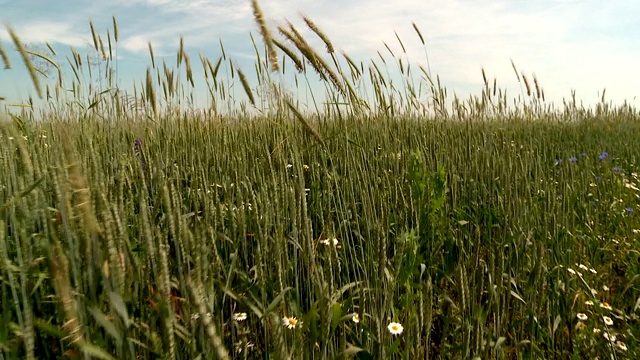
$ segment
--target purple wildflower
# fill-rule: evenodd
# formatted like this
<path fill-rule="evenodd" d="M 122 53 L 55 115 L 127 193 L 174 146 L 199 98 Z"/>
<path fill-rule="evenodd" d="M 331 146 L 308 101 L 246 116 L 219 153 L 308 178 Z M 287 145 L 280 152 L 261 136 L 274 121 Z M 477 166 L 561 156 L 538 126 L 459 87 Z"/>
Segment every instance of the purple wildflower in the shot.
<path fill-rule="evenodd" d="M 562 161 L 561 159 L 556 159 L 554 163 L 555 166 L 559 165 Z"/>
<path fill-rule="evenodd" d="M 578 159 L 575 157 L 570 157 L 569 160 L 569 162 L 573 163 L 577 162 Z"/>
<path fill-rule="evenodd" d="M 140 155 L 140 151 L 142 146 L 142 140 L 138 138 L 137 137 L 134 141 L 134 151 L 136 156 L 138 156 Z"/>
<path fill-rule="evenodd" d="M 618 166 L 617 166 L 613 168 L 614 169 L 612 170 L 617 172 L 622 170 L 622 168 Z"/>
<path fill-rule="evenodd" d="M 601 176 L 597 176 L 596 175 L 595 180 L 599 182 L 600 180 L 601 182 L 602 178 Z"/>
<path fill-rule="evenodd" d="M 601 160 L 605 160 L 608 156 L 608 152 L 604 151 L 606 152 L 603 152 L 603 153 L 599 155 L 599 159 Z"/>
<path fill-rule="evenodd" d="M 634 211 L 634 208 L 632 207 L 628 207 L 624 209 L 626 210 L 625 211 L 630 213 Z"/>

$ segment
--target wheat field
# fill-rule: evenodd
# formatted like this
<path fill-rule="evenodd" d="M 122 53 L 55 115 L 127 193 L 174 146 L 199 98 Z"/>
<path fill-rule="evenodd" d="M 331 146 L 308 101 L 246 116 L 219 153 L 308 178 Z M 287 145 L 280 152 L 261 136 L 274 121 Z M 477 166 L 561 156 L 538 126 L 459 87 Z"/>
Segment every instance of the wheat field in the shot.
<path fill-rule="evenodd" d="M 55 76 L 62 68 L 50 56 L 24 48 L 17 33 L 8 28 L 23 64 L 10 64 L 6 45 L 0 49 L 4 66 L 28 68 L 35 92 L 47 99 L 47 106 L 3 107 L 0 133 L 0 359 L 232 359 L 638 359 L 640 291 L 640 177 L 640 118 L 635 107 L 602 102 L 589 109 L 572 100 L 559 107 L 547 105 L 541 83 L 513 67 L 523 92 L 513 100 L 483 73 L 483 93 L 465 100 L 449 95 L 427 66 L 417 66 L 392 53 L 364 64 L 336 51 L 331 41 L 308 16 L 301 20 L 326 48 L 317 50 L 292 23 L 270 30 L 256 0 L 252 2 L 257 30 L 255 72 L 252 77 L 221 50 L 220 58 L 193 60 L 180 44 L 177 69 L 156 62 L 149 43 L 151 64 L 132 94 L 117 90 L 117 71 L 106 71 L 103 87 L 96 87 L 89 64 L 75 50 L 69 62 L 74 77 L 45 83 L 38 64 L 51 64 Z M 285 74 L 301 80 L 315 77 L 324 83 L 325 97 L 309 110 L 278 80 Z M 185 107 L 196 64 L 201 63 L 212 106 L 197 113 Z M 105 68 L 115 70 L 118 30 L 115 17 L 107 37 L 91 28 L 93 42 Z M 390 68 L 398 71 L 402 87 L 388 77 Z M 415 23 L 416 40 L 426 43 Z"/>

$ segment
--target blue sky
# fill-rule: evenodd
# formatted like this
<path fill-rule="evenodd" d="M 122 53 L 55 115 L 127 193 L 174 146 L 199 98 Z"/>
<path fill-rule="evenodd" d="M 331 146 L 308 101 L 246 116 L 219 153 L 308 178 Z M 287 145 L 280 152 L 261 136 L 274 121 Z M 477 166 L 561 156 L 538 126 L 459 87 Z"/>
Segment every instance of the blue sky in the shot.
<path fill-rule="evenodd" d="M 424 49 L 411 25 L 414 21 L 425 38 L 432 72 L 439 75 L 450 94 L 455 91 L 461 98 L 480 93 L 482 86 L 481 67 L 485 68 L 490 81 L 496 76 L 500 87 L 508 89 L 510 95 L 516 96 L 521 92 L 509 59 L 530 78 L 534 73 L 544 89 L 547 100 L 557 103 L 570 98 L 572 89 L 576 90 L 576 97 L 587 105 L 596 103 L 602 90 L 606 88 L 607 99 L 617 104 L 627 101 L 635 105 L 640 104 L 640 70 L 639 23 L 640 2 L 636 0 L 597 1 L 583 0 L 494 1 L 451 0 L 447 1 L 401 0 L 396 1 L 368 0 L 339 1 L 317 0 L 273 0 L 259 2 L 272 29 L 288 19 L 307 35 L 318 50 L 324 47 L 306 29 L 299 13 L 309 16 L 332 40 L 337 50 L 343 50 L 354 59 L 364 61 L 377 57 L 376 51 L 387 54 L 383 41 L 397 54 L 401 53 L 394 31 L 401 37 L 411 62 L 425 64 Z M 250 31 L 259 39 L 249 0 L 95 0 L 90 2 L 75 0 L 53 2 L 30 0 L 0 0 L 0 40 L 12 59 L 13 69 L 0 71 L 0 95 L 16 103 L 34 93 L 3 24 L 10 24 L 25 43 L 32 45 L 51 43 L 61 54 L 58 61 L 64 64 L 64 52 L 71 46 L 80 52 L 86 51 L 92 43 L 88 20 L 93 20 L 97 31 L 105 37 L 115 15 L 119 29 L 118 58 L 118 75 L 122 86 L 128 89 L 133 81 L 142 81 L 150 61 L 146 42 L 151 41 L 158 61 L 165 59 L 173 68 L 180 35 L 184 36 L 186 48 L 195 66 L 199 68 L 198 51 L 214 61 L 220 54 L 219 39 L 223 41 L 227 53 L 248 73 L 252 73 L 255 57 L 249 35 Z M 206 90 L 196 84 L 196 93 L 203 95 Z M 199 107 L 206 107 L 204 97 L 199 97 Z"/>

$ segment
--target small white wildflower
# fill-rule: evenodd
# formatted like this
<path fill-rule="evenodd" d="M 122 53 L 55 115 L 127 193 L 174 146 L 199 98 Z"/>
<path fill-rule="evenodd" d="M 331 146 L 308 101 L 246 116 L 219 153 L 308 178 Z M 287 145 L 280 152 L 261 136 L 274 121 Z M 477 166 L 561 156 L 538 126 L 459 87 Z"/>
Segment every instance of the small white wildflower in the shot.
<path fill-rule="evenodd" d="M 627 183 L 624 184 L 625 187 L 636 191 L 640 191 L 640 189 L 639 189 L 632 183 L 627 182 Z"/>
<path fill-rule="evenodd" d="M 354 313 L 352 317 L 352 321 L 355 323 L 359 323 L 360 322 L 360 318 L 358 313 Z"/>
<path fill-rule="evenodd" d="M 585 313 L 579 313 L 578 312 L 577 317 L 580 321 L 585 321 L 589 318 L 588 317 Z"/>
<path fill-rule="evenodd" d="M 597 290 L 592 288 L 593 289 L 590 289 L 591 292 L 594 296 L 598 294 L 598 291 Z"/>
<path fill-rule="evenodd" d="M 605 332 L 604 334 L 603 332 L 603 337 L 607 340 L 611 342 L 615 342 L 617 338 L 616 337 L 616 336 L 607 332 Z"/>
<path fill-rule="evenodd" d="M 393 335 L 398 335 L 402 334 L 403 330 L 403 326 L 400 324 L 396 322 L 391 322 L 388 326 L 388 328 L 389 332 Z"/>
<path fill-rule="evenodd" d="M 293 167 L 293 164 L 288 164 L 284 167 L 288 169 Z"/>
<path fill-rule="evenodd" d="M 321 243 L 327 246 L 331 245 L 336 246 L 337 246 L 339 242 L 337 238 L 327 239 L 329 238 L 321 240 Z"/>
<path fill-rule="evenodd" d="M 601 307 L 607 310 L 612 310 L 611 304 L 610 306 L 607 302 L 603 302 L 599 304 L 600 306 Z"/>
<path fill-rule="evenodd" d="M 575 275 L 576 273 L 576 271 L 571 268 L 568 268 L 567 270 L 570 274 Z"/>
<path fill-rule="evenodd" d="M 597 328 L 594 328 L 593 331 L 594 334 L 598 334 L 601 333 L 601 329 Z"/>
<path fill-rule="evenodd" d="M 302 325 L 302 321 L 299 321 L 297 318 L 293 317 L 288 317 L 284 316 L 282 320 L 283 320 L 283 325 L 288 328 L 290 329 L 294 329 Z"/>
<path fill-rule="evenodd" d="M 603 316 L 603 320 L 606 325 L 608 326 L 612 326 L 614 324 L 612 319 L 608 316 Z"/>
<path fill-rule="evenodd" d="M 594 274 L 597 274 L 598 273 L 595 269 L 591 268 L 590 267 L 589 271 Z"/>
<path fill-rule="evenodd" d="M 622 341 L 618 341 L 617 340 L 616 345 L 620 350 L 625 351 L 628 349 L 625 343 L 621 342 Z"/>
<path fill-rule="evenodd" d="M 588 267 L 582 264 L 580 264 L 577 266 L 581 269 L 585 270 L 585 271 L 589 269 Z"/>
<path fill-rule="evenodd" d="M 243 312 L 238 312 L 240 313 L 235 313 L 233 316 L 233 320 L 240 322 L 246 320 L 247 318 L 247 313 Z"/>
<path fill-rule="evenodd" d="M 594 302 L 590 300 L 586 300 L 588 301 L 585 301 L 585 304 L 589 306 L 593 306 L 594 304 Z"/>
<path fill-rule="evenodd" d="M 608 292 L 610 289 L 608 286 L 604 285 L 603 286 L 603 291 Z"/>

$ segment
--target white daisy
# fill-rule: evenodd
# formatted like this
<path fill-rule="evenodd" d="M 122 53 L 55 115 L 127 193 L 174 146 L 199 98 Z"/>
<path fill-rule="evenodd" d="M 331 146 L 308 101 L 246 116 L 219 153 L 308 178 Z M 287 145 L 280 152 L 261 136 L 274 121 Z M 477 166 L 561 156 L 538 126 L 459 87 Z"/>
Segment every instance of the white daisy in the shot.
<path fill-rule="evenodd" d="M 391 322 L 388 326 L 388 328 L 389 332 L 393 335 L 398 335 L 402 334 L 403 330 L 403 326 L 400 324 L 396 322 Z"/>
<path fill-rule="evenodd" d="M 284 316 L 282 320 L 283 320 L 283 325 L 290 329 L 294 329 L 302 325 L 302 321 L 300 321 L 295 317 L 288 317 Z"/>
<path fill-rule="evenodd" d="M 240 322 L 246 320 L 247 318 L 247 313 L 243 312 L 238 312 L 240 313 L 235 313 L 233 316 L 233 320 Z"/>

